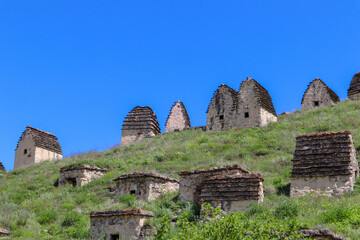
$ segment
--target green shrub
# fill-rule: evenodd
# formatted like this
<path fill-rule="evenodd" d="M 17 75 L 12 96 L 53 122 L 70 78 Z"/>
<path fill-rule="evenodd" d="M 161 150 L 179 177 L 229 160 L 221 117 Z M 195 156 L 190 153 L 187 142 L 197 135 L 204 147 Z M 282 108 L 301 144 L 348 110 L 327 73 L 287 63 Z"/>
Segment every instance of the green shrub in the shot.
<path fill-rule="evenodd" d="M 46 210 L 44 211 L 39 214 L 38 221 L 41 225 L 45 225 L 51 223 L 55 221 L 57 216 L 57 212 L 52 210 Z"/>
<path fill-rule="evenodd" d="M 64 218 L 62 222 L 62 226 L 67 227 L 75 226 L 77 224 L 81 221 L 81 214 L 77 212 L 73 211 L 71 211 L 66 213 Z"/>
<path fill-rule="evenodd" d="M 120 196 L 119 195 L 118 200 L 119 202 L 124 204 L 128 207 L 130 207 L 128 208 L 134 207 L 136 200 L 136 196 L 133 194 L 124 194 Z"/>
<path fill-rule="evenodd" d="M 285 201 L 281 203 L 275 208 L 274 213 L 275 217 L 280 218 L 278 219 L 289 218 L 294 218 L 298 216 L 299 209 L 297 205 L 289 201 Z"/>

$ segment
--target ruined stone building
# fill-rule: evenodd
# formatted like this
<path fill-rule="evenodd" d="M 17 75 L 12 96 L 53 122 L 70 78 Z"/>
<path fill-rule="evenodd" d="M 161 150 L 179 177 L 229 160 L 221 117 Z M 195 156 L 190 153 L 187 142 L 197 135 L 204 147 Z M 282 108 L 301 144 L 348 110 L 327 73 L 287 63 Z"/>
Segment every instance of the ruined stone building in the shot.
<path fill-rule="evenodd" d="M 347 239 L 343 237 L 332 232 L 328 229 L 321 229 L 311 230 L 305 229 L 299 231 L 300 234 L 307 239 L 322 240 L 345 240 Z M 301 239 L 303 239 L 302 237 Z"/>
<path fill-rule="evenodd" d="M 121 145 L 127 145 L 134 142 L 140 142 L 143 138 L 150 137 L 160 134 L 160 129 L 158 121 L 156 115 L 150 107 L 144 107 L 136 106 L 127 116 L 123 124 L 122 132 Z"/>
<path fill-rule="evenodd" d="M 258 203 L 263 202 L 264 197 L 263 188 L 263 179 L 259 173 L 245 173 L 247 174 L 227 175 L 220 175 L 207 178 L 202 184 L 201 189 L 201 194 L 200 199 L 201 203 L 207 202 L 214 207 L 220 208 L 226 212 L 231 212 L 246 211 L 250 205 L 250 204 L 258 202 Z"/>
<path fill-rule="evenodd" d="M 129 174 L 122 175 L 113 180 L 116 182 L 115 193 L 115 201 L 120 196 L 124 194 L 134 194 L 137 200 L 141 200 L 145 201 L 154 200 L 161 196 L 163 192 L 174 191 L 178 190 L 179 186 L 179 182 L 177 179 L 171 178 L 153 173 L 135 173 Z"/>
<path fill-rule="evenodd" d="M 235 165 L 228 166 L 222 167 L 218 167 L 207 169 L 196 170 L 182 171 L 179 173 L 180 177 L 179 196 L 180 200 L 191 201 L 200 204 L 200 200 L 202 184 L 206 179 L 212 176 L 223 175 L 238 175 L 246 173 L 251 173 L 239 165 Z"/>
<path fill-rule="evenodd" d="M 75 166 L 66 168 L 62 168 L 60 169 L 59 180 L 59 186 L 66 185 L 64 184 L 69 184 L 74 186 L 81 187 L 86 184 L 97 178 L 102 177 L 107 170 L 108 169 L 105 169 L 99 168 L 95 166 L 83 165 L 78 165 L 80 166 Z"/>
<path fill-rule="evenodd" d="M 332 90 L 321 80 L 317 78 L 314 79 L 308 86 L 303 96 L 301 104 L 302 104 L 302 110 L 308 110 L 327 106 L 335 104 L 339 102 L 340 102 L 340 100 L 337 94 Z"/>
<path fill-rule="evenodd" d="M 17 169 L 21 167 L 26 166 L 33 164 L 42 162 L 47 160 L 51 160 L 62 159 L 62 150 L 60 145 L 56 136 L 50 133 L 28 126 L 22 134 L 16 148 L 15 153 L 15 160 L 14 169 Z"/>
<path fill-rule="evenodd" d="M 245 81 L 242 82 L 239 90 L 234 125 L 236 127 L 242 127 L 249 128 L 257 126 L 262 127 L 266 126 L 268 123 L 277 121 L 277 115 L 270 95 L 266 89 L 255 80 L 248 77 Z"/>
<path fill-rule="evenodd" d="M 178 101 L 176 102 L 175 102 L 170 111 L 170 113 L 166 121 L 165 127 L 165 131 L 166 133 L 171 132 L 180 131 L 191 127 L 190 120 L 186 109 L 183 103 L 179 101 Z"/>
<path fill-rule="evenodd" d="M 356 158 L 356 154 L 351 133 L 347 130 L 342 132 L 318 133 L 300 136 L 296 138 L 296 148 L 293 159 L 293 166 L 291 176 L 291 188 L 290 193 L 291 197 L 297 197 L 306 195 L 308 193 L 313 193 L 316 195 L 335 196 L 340 195 L 353 190 L 356 178 L 358 177 L 359 171 L 358 163 Z"/>
<path fill-rule="evenodd" d="M 129 210 L 98 211 L 90 213 L 90 228 L 92 235 L 92 239 L 95 240 L 103 239 L 106 240 L 116 240 L 121 239 L 125 240 L 132 239 L 132 240 L 145 239 L 147 236 L 145 222 L 146 219 L 153 216 L 152 212 L 139 209 L 131 209 Z"/>
<path fill-rule="evenodd" d="M 0 171 L 5 171 L 5 168 L 1 162 L 0 163 Z"/>
<path fill-rule="evenodd" d="M 237 99 L 237 92 L 233 89 L 227 85 L 221 84 L 217 90 L 214 94 L 207 111 L 207 119 L 206 126 L 208 131 L 219 131 L 223 130 L 228 129 L 234 126 L 233 121 L 234 123 L 234 113 L 236 105 Z"/>
<path fill-rule="evenodd" d="M 356 73 L 353 77 L 350 84 L 350 88 L 348 90 L 348 98 L 351 100 L 358 100 L 360 97 L 360 72 L 358 73 Z"/>
<path fill-rule="evenodd" d="M 2 228 L 0 226 L 0 239 L 6 239 L 10 237 L 10 231 Z"/>

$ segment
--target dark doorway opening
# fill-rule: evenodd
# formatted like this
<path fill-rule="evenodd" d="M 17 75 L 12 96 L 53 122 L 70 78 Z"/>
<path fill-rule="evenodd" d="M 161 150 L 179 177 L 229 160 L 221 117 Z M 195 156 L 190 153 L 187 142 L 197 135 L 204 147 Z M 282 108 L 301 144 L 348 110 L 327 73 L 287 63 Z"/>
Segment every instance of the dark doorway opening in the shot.
<path fill-rule="evenodd" d="M 314 105 L 315 107 L 319 106 L 319 101 L 314 101 Z"/>
<path fill-rule="evenodd" d="M 66 179 L 68 184 L 70 184 L 75 187 L 77 185 L 76 180 L 76 178 L 68 178 L 70 179 Z"/>
<path fill-rule="evenodd" d="M 219 118 L 220 120 L 224 120 L 224 115 L 220 115 Z"/>
<path fill-rule="evenodd" d="M 111 234 L 111 238 L 109 239 L 114 240 L 119 240 L 120 238 L 119 239 L 119 234 Z"/>
<path fill-rule="evenodd" d="M 131 190 L 130 193 L 131 194 L 135 195 L 136 194 L 136 190 Z"/>
<path fill-rule="evenodd" d="M 249 112 L 245 112 L 244 116 L 245 118 L 249 118 Z"/>

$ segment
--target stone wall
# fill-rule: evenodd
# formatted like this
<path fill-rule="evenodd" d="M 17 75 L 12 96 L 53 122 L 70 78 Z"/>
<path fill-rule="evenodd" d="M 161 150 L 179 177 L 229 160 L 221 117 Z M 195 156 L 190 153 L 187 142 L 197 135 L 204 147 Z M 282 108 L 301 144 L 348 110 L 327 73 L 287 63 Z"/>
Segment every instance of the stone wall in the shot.
<path fill-rule="evenodd" d="M 2 239 L 6 239 L 10 237 L 10 231 L 2 228 L 0 228 L 0 238 Z"/>
<path fill-rule="evenodd" d="M 348 98 L 351 100 L 356 100 L 360 99 L 360 72 L 354 75 L 351 81 L 350 86 L 348 90 Z"/>
<path fill-rule="evenodd" d="M 307 110 L 314 109 L 331 105 L 338 103 L 340 100 L 336 93 L 331 90 L 323 81 L 317 78 L 315 80 L 310 83 L 303 97 L 302 102 L 302 110 Z"/>
<path fill-rule="evenodd" d="M 309 134 L 297 137 L 296 148 L 293 160 L 293 167 L 291 175 L 291 197 L 305 196 L 308 193 L 313 192 L 317 195 L 335 196 L 340 195 L 353 190 L 354 184 L 359 174 L 359 169 L 352 137 L 349 131 L 342 132 L 320 133 L 313 134 Z"/>
<path fill-rule="evenodd" d="M 346 238 L 340 236 L 332 232 L 328 229 L 319 229 L 313 230 L 303 229 L 305 230 L 300 230 L 299 233 L 303 236 L 309 239 L 322 240 L 346 240 Z"/>
<path fill-rule="evenodd" d="M 133 240 L 144 239 L 142 235 L 143 231 L 144 225 L 146 218 L 153 216 L 152 212 L 150 212 L 139 210 L 118 210 L 114 211 L 94 212 L 90 213 L 90 228 L 92 235 L 92 240 L 97 240 L 101 239 L 108 240 L 117 239 L 115 238 L 116 234 L 119 238 L 118 239 L 126 240 L 133 239 Z"/>
<path fill-rule="evenodd" d="M 5 171 L 5 168 L 1 162 L 0 163 L 0 172 L 3 171 Z"/>
<path fill-rule="evenodd" d="M 180 178 L 179 196 L 180 200 L 191 201 L 191 202 L 200 203 L 201 188 L 203 181 L 207 178 L 211 176 L 222 175 L 232 175 L 246 173 L 250 173 L 250 172 L 238 165 L 231 165 L 233 166 L 228 166 L 216 168 L 198 170 L 186 171 L 179 172 Z"/>
<path fill-rule="evenodd" d="M 113 180 L 116 182 L 115 193 L 115 202 L 118 198 L 118 197 L 124 194 L 135 194 L 137 200 L 147 201 L 154 200 L 160 197 L 164 192 L 171 191 L 177 191 L 179 188 L 179 180 L 155 174 L 149 173 L 136 173 L 130 174 L 123 175 Z"/>
<path fill-rule="evenodd" d="M 83 165 L 74 167 L 67 168 L 63 168 L 60 170 L 59 179 L 59 186 L 63 185 L 68 184 L 76 185 L 77 187 L 81 187 L 86 184 L 97 178 L 102 177 L 107 170 L 108 169 L 103 169 L 96 167 L 86 165 Z"/>
<path fill-rule="evenodd" d="M 130 144 L 136 142 L 138 142 L 145 138 L 149 138 L 155 136 L 156 134 L 150 129 L 144 129 L 142 130 L 128 130 L 124 131 L 123 129 L 121 140 L 121 146 L 129 145 Z"/>
<path fill-rule="evenodd" d="M 185 129 L 185 128 L 189 128 L 191 127 L 190 123 L 190 119 L 183 103 L 179 101 L 173 105 L 165 125 L 166 126 L 165 131 L 167 134 L 168 132 L 181 131 Z"/>
<path fill-rule="evenodd" d="M 228 129 L 233 127 L 234 112 L 236 104 L 237 92 L 233 89 L 226 85 L 222 84 L 214 94 L 207 111 L 207 119 L 206 126 L 208 131 L 219 131 Z"/>

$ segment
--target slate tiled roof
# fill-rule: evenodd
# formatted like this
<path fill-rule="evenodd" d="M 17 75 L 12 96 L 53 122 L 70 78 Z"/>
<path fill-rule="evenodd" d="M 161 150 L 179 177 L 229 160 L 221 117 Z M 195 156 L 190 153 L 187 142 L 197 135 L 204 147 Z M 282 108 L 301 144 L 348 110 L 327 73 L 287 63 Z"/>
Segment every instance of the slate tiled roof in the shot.
<path fill-rule="evenodd" d="M 236 91 L 232 88 L 224 84 L 221 84 L 218 88 L 214 93 L 212 98 L 208 106 L 206 113 L 208 113 L 211 103 L 214 98 L 220 89 L 224 89 L 224 90 L 229 92 L 230 93 L 233 100 L 233 110 L 235 109 L 237 101 L 237 95 L 238 95 Z"/>
<path fill-rule="evenodd" d="M 103 168 L 105 169 L 94 166 L 86 165 L 77 165 L 79 166 L 65 167 L 60 169 L 60 172 L 64 172 L 78 170 L 83 170 L 96 171 L 105 172 L 109 170 L 105 168 Z"/>
<path fill-rule="evenodd" d="M 244 173 L 250 173 L 250 172 L 238 164 L 234 164 L 236 165 L 232 165 L 221 167 L 216 167 L 207 169 L 193 170 L 188 170 L 186 171 L 184 170 L 179 173 L 179 175 L 187 175 L 198 174 L 212 172 L 217 172 L 225 170 L 239 170 L 243 172 Z"/>
<path fill-rule="evenodd" d="M 36 147 L 37 147 L 51 151 L 62 155 L 62 150 L 58 140 L 56 136 L 50 133 L 34 128 L 30 126 L 27 126 L 26 130 L 25 130 L 20 138 L 16 149 L 18 148 L 19 144 L 19 143 L 25 135 L 26 132 L 29 132 L 31 135 Z"/>
<path fill-rule="evenodd" d="M 360 93 L 360 72 L 358 73 L 356 73 L 353 77 L 350 84 L 350 88 L 348 90 L 348 96 L 355 94 Z"/>
<path fill-rule="evenodd" d="M 177 105 L 177 102 L 180 106 L 181 110 L 183 116 L 185 120 L 185 124 L 187 127 L 191 127 L 190 120 L 189 116 L 185 107 L 183 103 L 179 101 L 178 101 L 174 103 L 171 109 L 165 124 L 166 127 L 168 123 L 168 121 L 172 113 L 173 108 Z"/>
<path fill-rule="evenodd" d="M 222 175 L 210 177 L 203 182 L 201 188 L 201 201 L 205 202 L 208 201 L 219 201 L 228 200 L 232 201 L 241 200 L 259 200 L 262 195 L 262 185 L 263 179 L 260 173 L 250 173 L 252 174 L 230 175 Z"/>
<path fill-rule="evenodd" d="M 156 178 L 168 181 L 177 182 L 179 182 L 179 180 L 172 178 L 167 177 L 162 175 L 160 175 L 153 173 L 135 173 L 137 172 L 130 174 L 125 174 L 118 177 L 112 180 L 114 181 L 118 181 L 130 179 L 139 178 Z"/>
<path fill-rule="evenodd" d="M 314 82 L 319 82 L 323 85 L 330 97 L 332 101 L 336 103 L 336 102 L 340 102 L 340 100 L 337 94 L 324 83 L 321 79 L 317 78 L 316 78 L 311 82 L 310 82 L 303 96 L 301 104 L 302 102 L 303 104 L 304 99 L 310 88 L 312 84 L 316 83 Z"/>
<path fill-rule="evenodd" d="M 240 86 L 240 91 L 242 87 L 246 82 L 253 82 L 254 86 L 254 90 L 255 92 L 260 105 L 260 106 L 269 112 L 276 116 L 277 115 L 275 109 L 270 95 L 268 91 L 260 84 L 255 80 L 248 77 L 247 80 L 243 81 Z"/>
<path fill-rule="evenodd" d="M 146 107 L 142 107 L 138 106 L 131 110 L 131 111 L 127 116 L 123 124 L 122 130 L 141 130 L 148 129 L 153 131 L 155 135 L 160 133 L 160 129 L 158 121 L 156 116 L 152 109 L 148 106 Z"/>
<path fill-rule="evenodd" d="M 96 217 L 103 217 L 118 216 L 135 215 L 142 216 L 146 216 L 153 217 L 153 213 L 150 211 L 145 211 L 141 209 L 120 209 L 122 210 L 117 210 L 101 211 L 91 212 L 90 215 L 91 218 Z"/>
<path fill-rule="evenodd" d="M 292 177 L 305 177 L 351 175 L 354 170 L 352 166 L 353 158 L 355 158 L 355 152 L 351 132 L 347 131 L 335 132 L 310 134 L 297 137 L 296 149 L 294 154 L 293 161 Z"/>
<path fill-rule="evenodd" d="M 0 171 L 5 171 L 5 168 L 1 162 L 0 163 Z"/>

